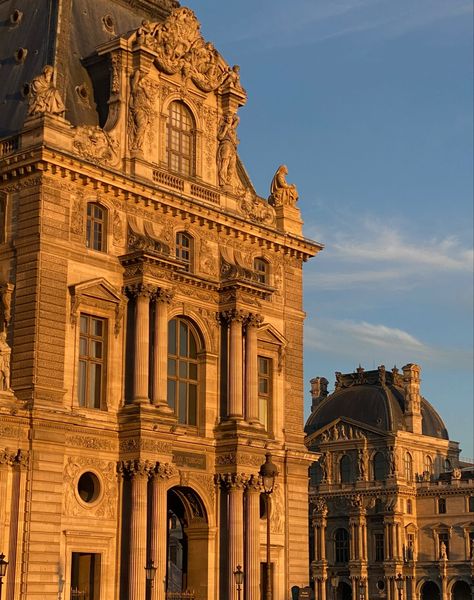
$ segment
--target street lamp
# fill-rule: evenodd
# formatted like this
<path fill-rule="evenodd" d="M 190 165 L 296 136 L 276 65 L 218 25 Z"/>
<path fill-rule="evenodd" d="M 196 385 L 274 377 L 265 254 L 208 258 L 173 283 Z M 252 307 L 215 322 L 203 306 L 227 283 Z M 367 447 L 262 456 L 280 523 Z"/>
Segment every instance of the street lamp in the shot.
<path fill-rule="evenodd" d="M 235 579 L 237 587 L 238 596 L 238 600 L 242 599 L 241 598 L 241 592 L 242 586 L 244 579 L 244 573 L 242 569 L 241 565 L 238 565 L 236 569 L 233 574 L 234 574 Z"/>
<path fill-rule="evenodd" d="M 0 600 L 1 600 L 2 595 L 3 579 L 5 577 L 8 564 L 8 563 L 5 559 L 5 555 L 2 553 L 0 553 Z"/>
<path fill-rule="evenodd" d="M 401 573 L 398 573 L 397 577 L 395 579 L 396 586 L 398 591 L 398 596 L 399 600 L 403 599 L 402 598 L 404 582 L 404 578 Z"/>
<path fill-rule="evenodd" d="M 266 499 L 267 525 L 267 537 L 266 560 L 266 600 L 272 600 L 271 578 L 270 541 L 270 523 L 271 501 L 271 495 L 274 490 L 275 480 L 278 473 L 278 469 L 271 461 L 271 453 L 266 453 L 265 463 L 262 464 L 260 468 L 259 473 L 262 479 L 263 487 Z"/>
<path fill-rule="evenodd" d="M 365 580 L 364 578 L 360 578 L 359 583 L 359 599 L 361 600 L 365 600 Z"/>
<path fill-rule="evenodd" d="M 336 600 L 337 594 L 337 590 L 339 583 L 339 578 L 337 575 L 333 575 L 330 580 L 331 586 L 333 590 L 333 596 L 334 600 Z"/>
<path fill-rule="evenodd" d="M 154 564 L 153 560 L 149 559 L 145 568 L 146 574 L 146 581 L 151 591 L 152 587 L 153 589 L 153 584 L 155 577 L 157 569 L 158 568 L 154 566 Z"/>

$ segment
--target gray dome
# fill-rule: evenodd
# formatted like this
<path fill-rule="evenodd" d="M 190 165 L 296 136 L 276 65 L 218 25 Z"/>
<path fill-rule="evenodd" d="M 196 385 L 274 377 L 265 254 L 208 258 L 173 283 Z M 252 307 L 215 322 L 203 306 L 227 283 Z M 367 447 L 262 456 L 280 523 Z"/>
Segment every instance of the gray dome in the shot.
<path fill-rule="evenodd" d="M 308 435 L 324 427 L 336 419 L 345 417 L 385 431 L 394 431 L 404 428 L 404 416 L 405 404 L 404 389 L 399 379 L 384 372 L 382 380 L 379 371 L 369 371 L 364 373 L 363 380 L 358 384 L 354 374 L 343 375 L 334 393 L 322 398 L 313 410 L 306 423 L 305 431 Z M 434 408 L 423 397 L 421 401 L 422 431 L 423 435 L 444 439 L 449 439 L 447 430 L 442 420 Z"/>

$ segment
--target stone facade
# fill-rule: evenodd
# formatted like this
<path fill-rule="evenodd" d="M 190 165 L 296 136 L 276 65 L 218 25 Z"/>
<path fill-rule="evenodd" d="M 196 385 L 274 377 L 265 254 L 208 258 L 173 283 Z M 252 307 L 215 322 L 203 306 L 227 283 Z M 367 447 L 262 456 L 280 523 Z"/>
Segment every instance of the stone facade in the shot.
<path fill-rule="evenodd" d="M 312 532 L 311 571 L 317 598 L 345 600 L 365 598 L 420 600 L 470 600 L 474 573 L 474 466 L 460 462 L 458 442 L 450 441 L 444 424 L 434 409 L 420 393 L 420 366 L 408 363 L 400 373 L 396 368 L 389 372 L 382 366 L 375 371 L 365 372 L 360 366 L 353 374 L 336 373 L 336 390 L 328 396 L 328 380 L 320 376 L 312 380 L 312 412 L 306 425 L 308 448 L 319 454 L 319 459 L 312 467 L 310 514 Z"/>
<path fill-rule="evenodd" d="M 308 584 L 307 471 L 311 458 L 303 443 L 302 336 L 302 264 L 323 247 L 303 238 L 296 188 L 286 181 L 286 168 L 279 169 L 268 200 L 257 195 L 238 155 L 238 111 L 247 99 L 238 74 L 202 36 L 195 14 L 172 1 L 84 0 L 80 3 L 43 3 L 36 17 L 52 24 L 44 45 L 15 71 L 4 69 L 7 95 L 0 119 L 1 286 L 0 495 L 0 548 L 9 563 L 3 589 L 6 600 L 50 600 L 80 598 L 91 600 L 160 600 L 188 590 L 195 600 L 238 598 L 233 573 L 239 563 L 246 572 L 245 599 L 259 599 L 267 529 L 261 513 L 259 468 L 269 451 L 279 471 L 271 521 L 271 553 L 274 599 L 286 599 L 292 586 Z M 1 57 L 9 58 L 13 43 L 34 46 L 31 7 L 13 11 L 9 2 L 0 5 L 0 27 L 9 26 L 0 44 Z M 145 566 L 151 559 L 157 568 L 154 587 L 146 590 Z"/>

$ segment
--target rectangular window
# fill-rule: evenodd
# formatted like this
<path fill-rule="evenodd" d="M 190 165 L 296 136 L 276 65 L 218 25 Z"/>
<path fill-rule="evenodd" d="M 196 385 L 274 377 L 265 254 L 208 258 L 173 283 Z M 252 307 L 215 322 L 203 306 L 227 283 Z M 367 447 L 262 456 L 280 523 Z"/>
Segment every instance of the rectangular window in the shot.
<path fill-rule="evenodd" d="M 441 514 L 445 514 L 446 512 L 446 499 L 444 498 L 438 498 L 438 513 Z"/>
<path fill-rule="evenodd" d="M 71 600 L 100 600 L 101 557 L 101 554 L 84 553 L 76 552 L 72 553 L 71 570 Z"/>
<path fill-rule="evenodd" d="M 407 514 L 412 514 L 413 509 L 412 506 L 412 501 L 411 499 L 407 499 L 406 510 Z"/>
<path fill-rule="evenodd" d="M 80 321 L 79 361 L 78 382 L 78 391 L 79 405 L 88 408 L 101 409 L 103 405 L 105 370 L 106 320 L 89 315 L 81 314 Z"/>
<path fill-rule="evenodd" d="M 374 534 L 375 556 L 375 560 L 376 562 L 380 562 L 384 561 L 384 534 L 382 533 L 376 533 Z"/>
<path fill-rule="evenodd" d="M 259 408 L 259 417 L 260 421 L 264 426 L 267 431 L 269 428 L 269 422 L 270 404 L 272 389 L 272 360 L 266 357 L 258 356 L 258 386 Z"/>

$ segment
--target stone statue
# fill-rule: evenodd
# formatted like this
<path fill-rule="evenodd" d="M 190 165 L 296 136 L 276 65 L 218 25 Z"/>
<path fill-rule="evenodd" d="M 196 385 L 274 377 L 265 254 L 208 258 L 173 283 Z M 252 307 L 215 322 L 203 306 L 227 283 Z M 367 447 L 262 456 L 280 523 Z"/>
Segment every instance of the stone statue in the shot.
<path fill-rule="evenodd" d="M 53 82 L 54 68 L 50 65 L 46 65 L 41 74 L 34 78 L 30 84 L 29 100 L 28 115 L 45 114 L 43 113 L 56 114 L 62 114 L 65 110 L 64 104 Z"/>
<path fill-rule="evenodd" d="M 446 544 L 442 541 L 440 545 L 440 559 L 445 560 L 447 560 L 447 549 Z"/>
<path fill-rule="evenodd" d="M 154 100 L 154 87 L 151 81 L 148 79 L 146 74 L 137 70 L 132 77 L 129 110 L 129 136 L 131 149 L 137 151 L 142 151 L 146 133 L 155 116 L 153 108 Z"/>
<path fill-rule="evenodd" d="M 271 183 L 269 203 L 274 206 L 294 206 L 298 198 L 298 194 L 296 186 L 293 184 L 288 184 L 286 180 L 286 175 L 288 174 L 288 170 L 285 165 L 281 165 L 276 172 Z"/>
<path fill-rule="evenodd" d="M 358 452 L 358 462 L 359 480 L 365 480 L 366 474 L 366 451 L 363 449 L 359 449 Z"/>
<path fill-rule="evenodd" d="M 237 147 L 238 143 L 237 132 L 237 128 L 239 121 L 239 117 L 231 113 L 227 113 L 222 120 L 218 132 L 218 137 L 219 145 L 217 155 L 217 160 L 219 183 L 221 186 L 230 185 L 235 171 L 237 156 Z"/>
<path fill-rule="evenodd" d="M 4 331 L 0 333 L 0 391 L 5 391 L 10 390 L 10 366 L 11 350 L 6 340 L 6 332 Z"/>
<path fill-rule="evenodd" d="M 0 285 L 0 332 L 6 334 L 7 329 L 11 319 L 11 314 L 12 298 L 14 287 L 14 285 L 10 283 L 5 283 Z"/>

